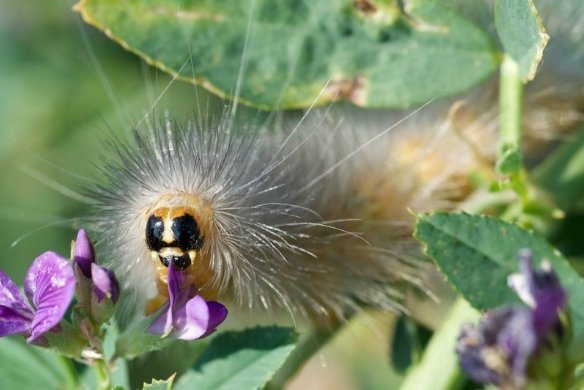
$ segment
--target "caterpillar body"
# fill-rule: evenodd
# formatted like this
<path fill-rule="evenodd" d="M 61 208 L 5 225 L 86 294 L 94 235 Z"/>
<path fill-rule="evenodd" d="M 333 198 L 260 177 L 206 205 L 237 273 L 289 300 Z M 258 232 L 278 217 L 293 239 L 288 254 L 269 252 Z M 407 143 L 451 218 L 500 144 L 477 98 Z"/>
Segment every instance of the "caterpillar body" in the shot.
<path fill-rule="evenodd" d="M 377 139 L 376 144 L 362 147 L 376 138 L 369 132 L 336 128 L 324 118 L 315 124 L 301 123 L 307 128 L 277 135 L 236 136 L 228 120 L 206 128 L 167 122 L 149 132 L 135 132 L 135 147 L 120 149 L 119 159 L 104 168 L 111 186 L 98 190 L 104 203 L 99 227 L 113 251 L 110 256 L 125 259 L 118 266 L 133 286 L 143 285 L 143 280 L 158 280 L 164 292 L 165 270 L 169 262 L 188 273 L 203 296 L 251 309 L 284 309 L 294 316 L 313 319 L 340 318 L 363 304 L 395 309 L 401 300 L 398 285 L 406 281 L 422 287 L 420 271 L 424 268 L 412 249 L 411 233 L 412 217 L 408 211 L 447 207 L 459 187 L 447 181 L 455 176 L 455 169 L 425 147 L 413 145 L 396 146 L 403 134 L 396 132 Z M 420 165 L 411 164 L 403 158 L 422 161 Z M 423 132 L 417 142 L 428 144 Z M 141 295 L 153 298 L 152 290 Z M 359 159 L 350 157 L 359 152 Z M 453 143 L 442 137 L 439 141 Z M 415 142 L 411 134 L 408 142 Z"/>
<path fill-rule="evenodd" d="M 496 89 L 492 83 L 468 95 L 463 105 L 460 100 L 436 103 L 420 112 L 381 114 L 376 118 L 352 108 L 339 115 L 335 108 L 312 110 L 283 130 L 257 128 L 242 130 L 229 106 L 219 120 L 200 118 L 184 123 L 164 119 L 134 131 L 131 143 L 112 142 L 114 152 L 102 166 L 106 180 L 92 191 L 99 201 L 96 228 L 101 234 L 102 246 L 134 298 L 129 305 L 137 312 L 152 312 L 165 301 L 166 268 L 170 263 L 184 271 L 203 297 L 223 302 L 232 310 L 289 314 L 294 322 L 298 319 L 324 324 L 343 319 L 363 306 L 403 311 L 404 286 L 414 286 L 429 293 L 423 277 L 431 268 L 422 258 L 412 236 L 414 219 L 411 212 L 455 209 L 471 190 L 468 173 L 475 170 L 492 174 L 487 162 L 493 162 L 497 126 Z M 581 121 L 582 97 L 581 78 L 570 84 L 561 83 L 562 62 L 544 61 L 544 72 L 526 92 L 526 130 L 529 137 L 545 138 L 573 128 Z M 576 42 L 582 23 L 563 27 L 559 17 L 550 11 L 550 51 L 555 57 L 568 39 Z M 570 71 L 584 62 L 581 50 L 571 56 Z M 553 43 L 556 35 L 565 41 Z"/>

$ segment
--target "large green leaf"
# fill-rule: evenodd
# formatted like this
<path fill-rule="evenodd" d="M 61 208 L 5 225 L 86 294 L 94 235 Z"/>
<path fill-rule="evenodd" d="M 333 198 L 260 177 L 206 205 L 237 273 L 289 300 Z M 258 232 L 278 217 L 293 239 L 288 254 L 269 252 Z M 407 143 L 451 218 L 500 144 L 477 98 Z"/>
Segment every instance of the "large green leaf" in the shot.
<path fill-rule="evenodd" d="M 483 80 L 498 67 L 499 56 L 491 41 L 484 32 L 439 2 L 424 0 L 410 2 L 407 12 L 399 8 L 398 1 L 308 0 L 242 0 L 236 1 L 198 0 L 81 0 L 76 7 L 86 21 L 102 30 L 111 38 L 157 67 L 179 77 L 199 84 L 221 96 L 233 97 L 240 77 L 240 67 L 244 64 L 239 94 L 241 101 L 264 108 L 293 108 L 306 107 L 314 102 L 321 104 L 337 99 L 347 99 L 358 105 L 372 107 L 406 107 L 425 102 L 433 98 L 450 95 L 466 90 Z"/>
<path fill-rule="evenodd" d="M 5 338 L 0 340 L 0 389 L 7 389 L 31 390 L 46 389 L 68 389 L 76 387 L 74 374 L 65 362 L 67 358 L 62 358 L 56 353 L 37 347 L 26 344 L 23 340 L 19 340 L 12 338 Z"/>
<path fill-rule="evenodd" d="M 574 270 L 560 253 L 541 238 L 512 224 L 494 218 L 461 213 L 453 214 L 439 212 L 418 216 L 416 237 L 424 243 L 427 254 L 436 261 L 440 269 L 452 283 L 475 308 L 483 310 L 518 301 L 517 297 L 507 285 L 507 276 L 518 271 L 517 255 L 520 249 L 529 248 L 534 254 L 536 260 L 547 259 L 551 262 L 553 268 L 558 275 L 564 288 L 567 292 L 575 326 L 577 332 L 584 330 L 584 281 Z"/>
<path fill-rule="evenodd" d="M 238 332 L 226 332 L 213 339 L 207 349 L 196 363 L 191 371 L 187 372 L 179 379 L 174 387 L 177 390 L 195 389 L 200 390 L 218 390 L 222 389 L 249 390 L 261 388 L 268 382 L 275 372 L 284 362 L 296 345 L 297 335 L 292 329 L 279 327 L 258 327 Z"/>
<path fill-rule="evenodd" d="M 534 78 L 538 65 L 542 58 L 544 49 L 549 38 L 545 31 L 537 12 L 533 0 L 497 0 L 495 4 L 495 25 L 500 38 L 506 53 L 518 64 L 518 70 L 520 75 L 524 82 L 528 81 Z"/>

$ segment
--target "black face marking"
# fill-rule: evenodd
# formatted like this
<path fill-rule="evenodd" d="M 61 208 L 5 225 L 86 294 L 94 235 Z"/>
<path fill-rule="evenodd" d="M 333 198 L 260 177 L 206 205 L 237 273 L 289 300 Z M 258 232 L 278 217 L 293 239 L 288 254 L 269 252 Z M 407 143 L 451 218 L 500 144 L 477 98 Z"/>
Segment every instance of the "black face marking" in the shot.
<path fill-rule="evenodd" d="M 191 260 L 188 254 L 184 254 L 180 256 L 173 255 L 169 255 L 164 257 L 159 255 L 159 259 L 164 266 L 168 267 L 171 262 L 174 267 L 180 270 L 184 270 L 191 264 Z"/>
<path fill-rule="evenodd" d="M 200 235 L 199 229 L 194 217 L 188 214 L 183 215 L 174 219 L 171 227 L 175 241 L 174 245 L 179 247 L 181 250 L 186 251 L 197 250 L 201 248 L 203 244 L 203 241 Z"/>
<path fill-rule="evenodd" d="M 154 216 L 150 216 L 147 222 L 146 231 L 146 242 L 149 249 L 152 250 L 158 251 L 165 245 L 162 240 L 162 237 L 164 229 L 164 224 L 162 218 Z"/>
<path fill-rule="evenodd" d="M 146 243 L 154 259 L 158 258 L 163 265 L 167 267 L 171 264 L 176 268 L 180 270 L 185 270 L 192 262 L 194 255 L 193 251 L 201 249 L 203 242 L 196 220 L 193 216 L 181 210 L 162 209 L 154 212 L 148 219 L 146 229 Z"/>

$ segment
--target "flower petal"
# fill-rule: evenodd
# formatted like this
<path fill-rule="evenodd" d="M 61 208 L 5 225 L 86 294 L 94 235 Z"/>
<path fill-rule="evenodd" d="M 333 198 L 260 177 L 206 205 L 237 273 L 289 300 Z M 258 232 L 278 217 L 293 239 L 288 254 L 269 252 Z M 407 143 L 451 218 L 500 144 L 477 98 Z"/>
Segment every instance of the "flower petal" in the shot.
<path fill-rule="evenodd" d="M 183 287 L 186 281 L 186 277 L 183 272 L 175 268 L 171 261 L 168 268 L 168 282 L 169 302 L 171 308 L 175 309 L 185 303 L 188 299 L 188 295 L 189 289 Z"/>
<path fill-rule="evenodd" d="M 112 272 L 107 269 L 100 266 L 95 263 L 91 263 L 91 275 L 95 292 L 97 296 L 99 302 L 100 302 L 107 297 L 111 298 L 112 302 L 116 303 L 119 297 L 119 286 L 117 280 L 115 276 Z"/>
<path fill-rule="evenodd" d="M 0 306 L 8 307 L 18 312 L 22 315 L 26 316 L 28 314 L 32 319 L 32 311 L 30 307 L 27 303 L 24 298 L 21 294 L 17 285 L 12 281 L 8 275 L 1 271 L 0 272 Z"/>
<path fill-rule="evenodd" d="M 164 308 L 160 315 L 154 320 L 148 328 L 148 332 L 154 335 L 163 336 L 168 334 L 172 329 L 172 312 L 168 304 Z"/>
<path fill-rule="evenodd" d="M 209 317 L 208 330 L 205 335 L 208 335 L 216 330 L 216 329 L 226 318 L 228 314 L 228 311 L 226 307 L 220 303 L 215 301 L 208 301 L 209 311 Z"/>
<path fill-rule="evenodd" d="M 31 335 L 27 341 L 31 342 L 58 324 L 64 315 L 73 297 L 75 286 L 75 282 L 73 270 L 68 260 L 53 252 L 45 252 L 36 259 L 32 264 L 27 273 L 24 284 L 25 293 L 33 305 L 36 310 L 31 328 Z"/>
<path fill-rule="evenodd" d="M 461 367 L 469 377 L 480 383 L 519 388 L 524 385 L 527 374 L 527 366 L 530 358 L 534 353 L 537 347 L 537 336 L 532 323 L 532 314 L 529 308 L 511 306 L 489 311 L 482 316 L 478 326 L 468 325 L 463 328 L 456 345 L 456 351 L 459 357 Z"/>
<path fill-rule="evenodd" d="M 558 313 L 565 306 L 566 300 L 566 295 L 561 285 L 557 276 L 551 267 L 550 263 L 546 261 L 542 261 L 540 270 L 536 270 L 533 265 L 533 255 L 530 250 L 524 249 L 519 252 L 520 273 L 509 276 L 508 281 L 509 285 L 514 289 L 522 300 L 524 302 L 533 308 L 533 325 L 540 340 L 546 337 L 549 332 L 559 320 Z"/>
<path fill-rule="evenodd" d="M 199 295 L 189 298 L 193 291 L 191 284 L 186 285 L 186 276 L 180 270 L 176 270 L 171 262 L 168 268 L 168 280 L 169 302 L 165 307 L 162 312 L 152 323 L 148 329 L 149 332 L 156 335 L 167 335 L 171 333 L 172 337 L 180 339 L 189 340 L 197 339 L 205 336 L 213 332 L 219 324 L 223 322 L 227 315 L 227 309 L 222 304 L 212 301 L 207 301 Z"/>
<path fill-rule="evenodd" d="M 91 278 L 91 264 L 95 262 L 95 254 L 93 246 L 86 233 L 84 229 L 80 229 L 78 233 L 77 237 L 74 244 L 73 254 L 73 258 L 75 262 L 79 266 L 83 273 L 87 278 Z"/>
<path fill-rule="evenodd" d="M 0 337 L 8 336 L 9 335 L 28 332 L 30 329 L 32 318 L 32 313 L 28 316 L 23 315 L 22 313 L 10 307 L 0 305 Z"/>
<path fill-rule="evenodd" d="M 498 336 L 498 346 L 509 358 L 510 377 L 509 382 L 518 388 L 524 386 L 527 375 L 527 368 L 530 357 L 535 351 L 538 345 L 538 336 L 533 326 L 531 310 L 523 308 L 518 308 L 513 314 Z"/>
<path fill-rule="evenodd" d="M 459 358 L 459 362 L 462 369 L 470 378 L 479 383 L 499 385 L 502 379 L 500 374 L 486 365 L 484 361 L 483 352 L 486 346 L 481 333 L 476 325 L 472 324 L 465 324 L 462 328 L 456 344 L 456 352 Z"/>
<path fill-rule="evenodd" d="M 196 296 L 191 299 L 185 305 L 175 312 L 174 327 L 173 336 L 179 339 L 188 340 L 197 339 L 212 333 L 219 324 L 223 322 L 227 315 L 227 310 L 222 304 L 213 301 L 207 302 L 200 296 Z"/>
<path fill-rule="evenodd" d="M 188 298 L 188 292 L 191 290 L 182 286 L 186 278 L 182 272 L 176 269 L 171 262 L 168 268 L 168 282 L 169 302 L 165 307 L 162 312 L 153 322 L 148 329 L 150 333 L 157 335 L 166 335 L 173 329 L 174 317 L 175 311 L 176 311 L 185 305 Z"/>

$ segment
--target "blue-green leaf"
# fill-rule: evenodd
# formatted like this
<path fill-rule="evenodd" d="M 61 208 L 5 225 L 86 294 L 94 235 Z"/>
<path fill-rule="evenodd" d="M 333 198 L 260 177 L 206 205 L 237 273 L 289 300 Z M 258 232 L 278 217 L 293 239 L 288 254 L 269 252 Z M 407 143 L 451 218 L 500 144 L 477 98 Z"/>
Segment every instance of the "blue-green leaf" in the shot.
<path fill-rule="evenodd" d="M 402 108 L 424 103 L 433 98 L 452 95 L 469 89 L 488 77 L 498 66 L 500 56 L 494 44 L 484 31 L 437 1 L 411 1 L 404 10 L 399 1 L 374 0 L 364 1 L 342 0 L 240 0 L 236 1 L 116 0 L 81 0 L 76 7 L 85 21 L 106 32 L 108 36 L 149 63 L 179 78 L 198 84 L 223 97 L 233 97 L 236 93 L 242 102 L 264 108 L 300 108 L 342 99 L 367 107 L 393 107 Z"/>
<path fill-rule="evenodd" d="M 536 9 L 533 0 L 497 0 L 495 4 L 495 24 L 497 31 L 507 55 L 511 57 L 518 65 L 519 74 L 524 82 L 531 80 L 535 77 L 538 65 L 542 58 L 544 49 L 549 38 L 539 17 Z"/>

